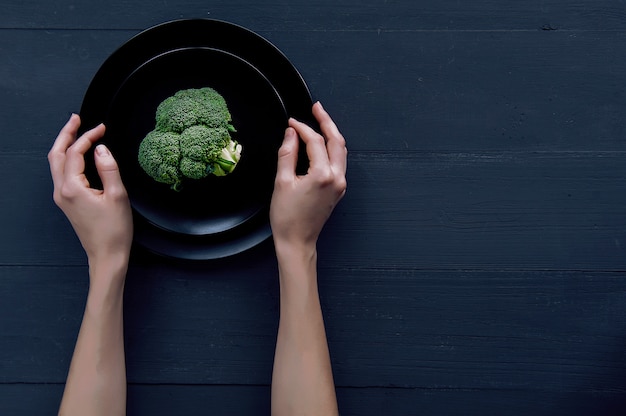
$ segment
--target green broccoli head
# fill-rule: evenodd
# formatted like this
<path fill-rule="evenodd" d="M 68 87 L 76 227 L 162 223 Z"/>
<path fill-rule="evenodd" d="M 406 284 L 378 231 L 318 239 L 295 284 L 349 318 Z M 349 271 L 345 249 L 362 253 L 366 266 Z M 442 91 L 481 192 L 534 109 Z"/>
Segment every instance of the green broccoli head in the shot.
<path fill-rule="evenodd" d="M 202 125 L 196 125 L 188 128 L 182 132 L 180 136 L 181 156 L 181 170 L 185 176 L 196 179 L 203 178 L 215 171 L 214 165 L 220 156 L 223 148 L 227 147 L 230 141 L 232 141 L 227 129 L 223 127 L 209 127 Z"/>
<path fill-rule="evenodd" d="M 139 154 L 139 162 L 146 173 L 158 182 L 170 184 L 174 190 L 179 190 L 183 178 L 202 179 L 209 175 L 222 176 L 232 173 L 241 157 L 242 146 L 232 139 L 231 133 L 236 131 L 231 123 L 232 120 L 225 101 L 216 91 L 209 88 L 183 90 L 164 100 L 158 107 L 156 115 L 156 128 L 146 136 L 140 145 Z"/>
<path fill-rule="evenodd" d="M 174 189 L 178 188 L 182 179 L 181 171 L 179 169 L 181 157 L 180 146 L 180 138 L 178 134 L 174 133 L 158 131 L 155 130 L 150 133 L 140 142 L 138 160 L 140 165 L 147 174 L 155 180 L 159 182 L 171 185 Z"/>
<path fill-rule="evenodd" d="M 231 126 L 231 116 L 226 103 L 223 97 L 213 89 L 208 87 L 199 89 L 190 89 L 178 91 L 175 95 L 166 99 L 158 106 L 156 114 L 156 130 L 176 132 L 180 133 L 186 129 L 195 125 L 204 125 L 210 127 Z"/>

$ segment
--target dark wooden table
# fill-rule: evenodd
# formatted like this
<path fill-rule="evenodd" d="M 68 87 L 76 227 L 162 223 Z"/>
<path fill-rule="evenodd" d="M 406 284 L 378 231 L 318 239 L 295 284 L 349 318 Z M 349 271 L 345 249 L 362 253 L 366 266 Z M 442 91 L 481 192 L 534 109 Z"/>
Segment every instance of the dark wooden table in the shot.
<path fill-rule="evenodd" d="M 349 144 L 349 191 L 320 237 L 320 286 L 342 415 L 624 415 L 626 406 L 626 3 L 616 0 L 474 1 L 439 0 L 199 1 L 71 1 L 11 0 L 3 2 L 0 17 L 0 322 L 0 415 L 50 415 L 56 412 L 82 314 L 87 287 L 86 258 L 68 222 L 53 204 L 46 152 L 71 111 L 78 111 L 86 88 L 99 66 L 118 46 L 143 29 L 171 19 L 205 17 L 231 21 L 252 29 L 272 41 L 291 59 L 344 132 Z M 136 249 L 128 277 L 125 310 L 130 415 L 268 415 L 269 389 L 278 314 L 277 270 L 270 240 L 248 252 L 223 261 L 195 263 L 168 261 Z"/>

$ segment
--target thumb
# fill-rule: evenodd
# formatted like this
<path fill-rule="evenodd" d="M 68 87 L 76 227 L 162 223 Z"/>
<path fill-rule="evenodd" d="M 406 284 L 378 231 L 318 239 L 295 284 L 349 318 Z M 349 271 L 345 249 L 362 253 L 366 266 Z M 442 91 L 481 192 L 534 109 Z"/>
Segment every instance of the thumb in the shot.
<path fill-rule="evenodd" d="M 95 160 L 96 168 L 101 179 L 104 191 L 107 193 L 118 190 L 123 190 L 124 188 L 117 163 L 108 148 L 103 144 L 99 144 L 95 150 Z"/>
<path fill-rule="evenodd" d="M 294 177 L 298 158 L 298 137 L 296 131 L 290 127 L 286 129 L 284 139 L 278 153 L 277 177 L 280 177 L 284 179 L 288 179 Z"/>

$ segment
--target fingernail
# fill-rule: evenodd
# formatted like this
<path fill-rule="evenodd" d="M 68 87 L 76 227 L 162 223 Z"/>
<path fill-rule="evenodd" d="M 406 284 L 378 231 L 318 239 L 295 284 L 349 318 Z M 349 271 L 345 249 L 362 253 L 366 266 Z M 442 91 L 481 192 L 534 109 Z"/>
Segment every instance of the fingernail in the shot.
<path fill-rule="evenodd" d="M 70 112 L 69 114 L 70 114 L 69 118 L 71 121 L 72 117 L 76 114 L 74 112 Z"/>
<path fill-rule="evenodd" d="M 295 134 L 295 130 L 293 128 L 289 127 L 288 127 L 285 132 L 286 137 L 293 137 Z"/>
<path fill-rule="evenodd" d="M 320 101 L 317 101 L 317 103 L 322 110 L 324 109 L 324 108 Z"/>
<path fill-rule="evenodd" d="M 95 149 L 98 156 L 107 157 L 105 156 L 110 156 L 111 154 L 107 147 L 105 145 L 101 144 L 99 144 Z"/>

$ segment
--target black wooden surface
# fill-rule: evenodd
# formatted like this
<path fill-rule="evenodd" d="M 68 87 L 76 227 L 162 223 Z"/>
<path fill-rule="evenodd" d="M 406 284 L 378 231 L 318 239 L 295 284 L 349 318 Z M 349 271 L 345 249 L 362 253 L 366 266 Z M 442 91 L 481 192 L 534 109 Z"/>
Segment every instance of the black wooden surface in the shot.
<path fill-rule="evenodd" d="M 0 17 L 0 347 L 0 415 L 56 414 L 87 290 L 85 257 L 69 224 L 52 202 L 46 152 L 71 111 L 77 111 L 92 75 L 111 52 L 141 29 L 172 19 L 207 17 L 230 21 L 253 29 L 277 45 L 301 71 L 316 98 L 321 100 L 345 133 L 349 147 L 349 191 L 324 231 L 320 243 L 320 286 L 342 415 L 626 415 L 626 2 L 619 0 L 474 1 L 370 0 L 273 1 L 56 1 L 3 1 Z M 176 263 L 135 250 L 126 291 L 126 334 L 130 414 L 268 414 L 271 371 L 278 314 L 277 274 L 271 241 L 235 258 L 209 263 Z"/>

